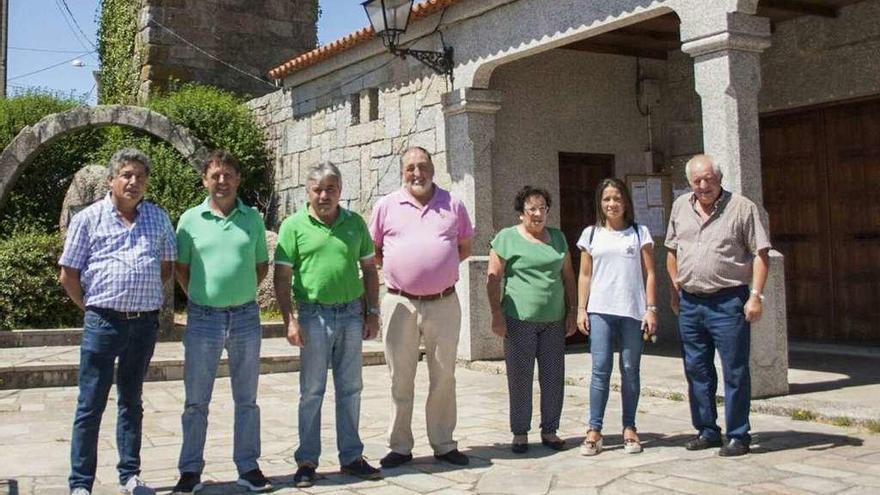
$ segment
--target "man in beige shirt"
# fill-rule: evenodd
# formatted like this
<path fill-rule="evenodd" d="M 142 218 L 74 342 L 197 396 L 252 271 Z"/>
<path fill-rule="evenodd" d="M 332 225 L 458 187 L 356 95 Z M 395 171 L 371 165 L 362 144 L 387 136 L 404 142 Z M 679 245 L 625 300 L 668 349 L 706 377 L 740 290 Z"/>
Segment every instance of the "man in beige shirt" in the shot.
<path fill-rule="evenodd" d="M 680 196 L 673 204 L 665 244 L 668 250 L 667 267 L 673 286 L 671 304 L 678 317 L 693 425 L 699 434 L 685 445 L 689 451 L 721 446 L 719 456 L 736 456 L 748 453 L 751 438 L 749 434 L 750 382 L 749 365 L 750 343 L 750 324 L 761 317 L 764 286 L 768 275 L 770 242 L 757 207 L 750 199 L 721 189 L 722 171 L 709 155 L 696 155 L 686 164 L 686 176 L 694 194 Z M 718 379 L 714 364 L 715 349 L 721 357 L 725 394 L 726 443 L 722 444 L 715 399 Z"/>

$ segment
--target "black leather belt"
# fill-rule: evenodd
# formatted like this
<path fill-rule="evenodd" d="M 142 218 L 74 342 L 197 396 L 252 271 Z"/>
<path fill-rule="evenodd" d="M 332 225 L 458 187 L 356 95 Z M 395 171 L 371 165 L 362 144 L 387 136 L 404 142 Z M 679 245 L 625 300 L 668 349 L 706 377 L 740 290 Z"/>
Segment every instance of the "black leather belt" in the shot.
<path fill-rule="evenodd" d="M 388 287 L 386 292 L 393 294 L 399 295 L 410 299 L 424 301 L 436 300 L 447 296 L 455 292 L 455 287 L 451 286 L 441 292 L 433 294 L 423 295 L 415 295 L 394 288 Z"/>
<path fill-rule="evenodd" d="M 106 308 L 87 306 L 86 309 L 110 318 L 125 320 L 132 320 L 159 314 L 159 310 L 143 311 L 130 312 L 118 311 Z"/>

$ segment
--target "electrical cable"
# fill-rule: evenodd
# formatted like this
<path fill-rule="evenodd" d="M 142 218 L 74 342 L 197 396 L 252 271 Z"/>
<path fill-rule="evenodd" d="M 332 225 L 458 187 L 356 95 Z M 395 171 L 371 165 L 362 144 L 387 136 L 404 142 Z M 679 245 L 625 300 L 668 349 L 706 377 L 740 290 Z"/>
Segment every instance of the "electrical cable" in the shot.
<path fill-rule="evenodd" d="M 60 0 L 61 4 L 67 12 L 79 32 L 87 42 L 91 45 L 93 49 L 97 50 L 97 47 L 90 39 L 86 34 L 76 19 L 74 15 L 65 0 Z"/>
<path fill-rule="evenodd" d="M 74 27 L 71 23 L 66 13 L 61 5 L 60 6 L 59 0 L 54 0 L 55 5 L 62 17 L 62 18 L 70 31 L 79 44 L 84 48 L 82 49 L 93 51 L 98 49 L 86 37 L 86 41 L 93 46 L 90 49 L 83 41 L 80 37 L 81 36 Z"/>
<path fill-rule="evenodd" d="M 244 75 L 267 85 L 273 88 L 277 87 L 270 81 L 254 75 L 227 62 L 219 58 L 196 45 L 183 37 L 170 28 L 151 18 L 148 22 L 148 26 L 151 23 L 156 25 L 184 43 L 208 57 Z"/>
<path fill-rule="evenodd" d="M 94 50 L 89 52 L 85 52 L 81 53 L 77 56 L 49 66 L 27 73 L 8 78 L 7 81 L 11 81 L 19 79 L 43 72 L 62 65 L 67 64 L 81 57 L 91 54 L 95 52 Z"/>
<path fill-rule="evenodd" d="M 7 48 L 11 50 L 24 51 L 34 52 L 49 53 L 81 53 L 82 50 L 67 50 L 47 49 L 26 47 L 8 46 Z"/>

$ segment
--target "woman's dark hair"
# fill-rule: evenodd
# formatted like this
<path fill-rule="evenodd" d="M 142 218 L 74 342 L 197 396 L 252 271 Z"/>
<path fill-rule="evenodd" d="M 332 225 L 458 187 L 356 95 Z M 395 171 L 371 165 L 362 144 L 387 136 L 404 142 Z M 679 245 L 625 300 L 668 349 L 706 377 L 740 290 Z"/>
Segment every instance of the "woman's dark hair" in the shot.
<path fill-rule="evenodd" d="M 595 196 L 596 214 L 596 226 L 604 227 L 607 219 L 602 207 L 602 198 L 605 188 L 612 187 L 618 190 L 622 197 L 625 208 L 624 215 L 624 219 L 628 227 L 634 224 L 634 208 L 630 192 L 625 183 L 619 179 L 615 178 L 606 178 L 602 180 L 597 188 Z"/>
<path fill-rule="evenodd" d="M 514 206 L 515 212 L 524 213 L 525 202 L 531 197 L 536 196 L 542 196 L 548 209 L 551 205 L 551 196 L 545 189 L 537 188 L 527 185 L 519 190 L 515 197 Z"/>

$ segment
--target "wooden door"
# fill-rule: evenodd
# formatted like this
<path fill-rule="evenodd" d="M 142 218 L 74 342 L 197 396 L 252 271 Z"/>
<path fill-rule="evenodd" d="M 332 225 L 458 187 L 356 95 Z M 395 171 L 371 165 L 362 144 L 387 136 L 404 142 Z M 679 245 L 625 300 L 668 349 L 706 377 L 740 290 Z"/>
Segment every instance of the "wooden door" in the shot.
<path fill-rule="evenodd" d="M 794 338 L 827 341 L 880 341 L 880 332 L 876 331 L 880 308 L 880 199 L 876 192 L 880 182 L 880 101 L 799 111 L 761 118 L 761 136 L 764 200 L 769 216 L 773 246 L 785 255 L 788 321 L 789 335 Z"/>
<path fill-rule="evenodd" d="M 566 237 L 576 274 L 579 268 L 580 250 L 576 247 L 576 243 L 584 228 L 595 223 L 595 190 L 602 179 L 614 176 L 614 156 L 603 154 L 559 153 L 560 215 L 560 227 Z M 567 338 L 567 343 L 585 342 L 585 337 L 578 332 L 574 337 Z"/>
<path fill-rule="evenodd" d="M 829 215 L 831 231 L 834 307 L 834 338 L 850 341 L 880 341 L 880 249 L 880 100 L 867 104 L 863 103 L 829 108 L 824 111 L 828 165 Z"/>

